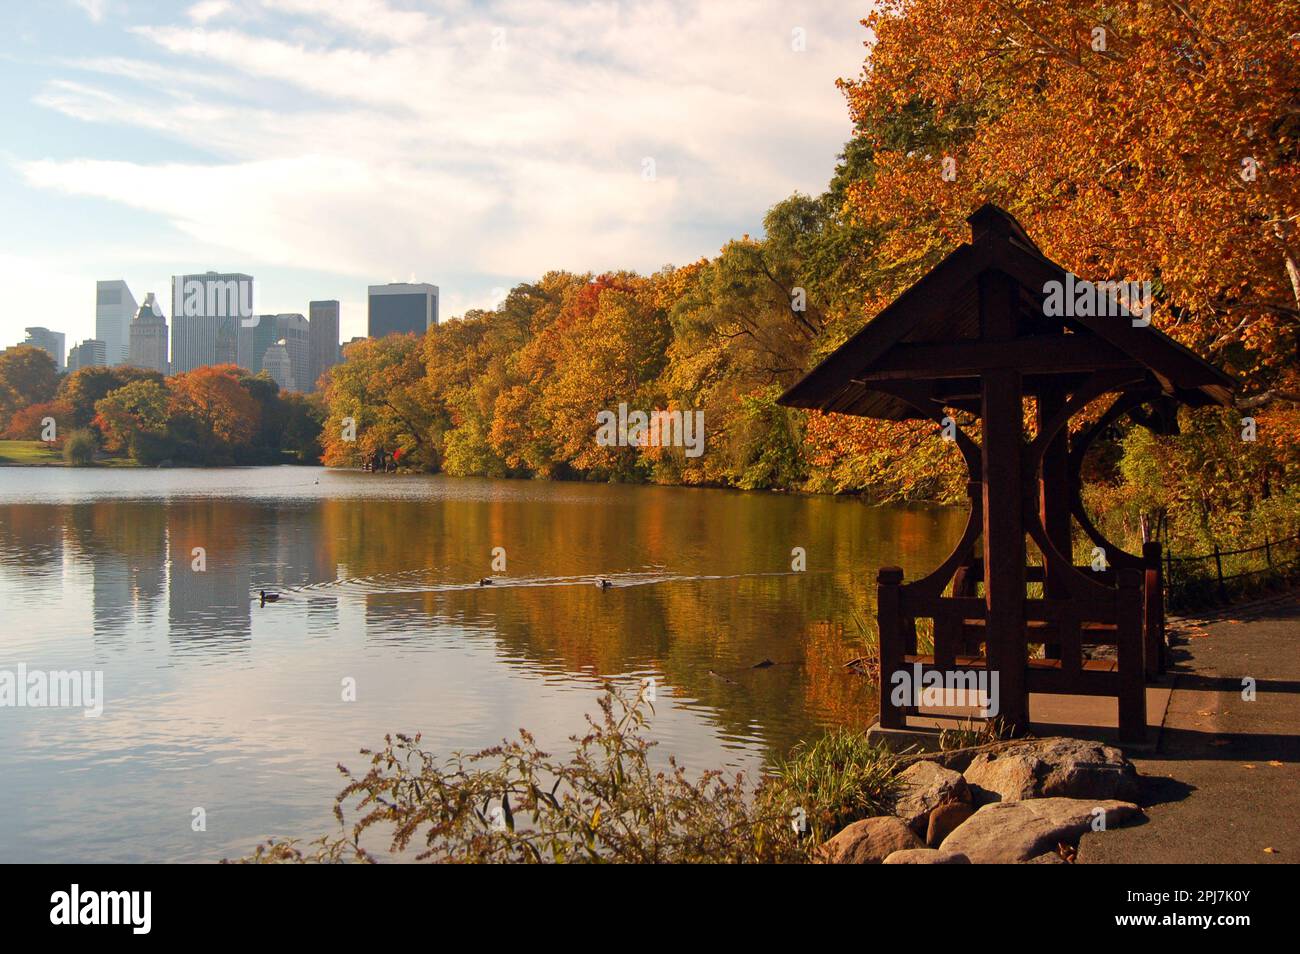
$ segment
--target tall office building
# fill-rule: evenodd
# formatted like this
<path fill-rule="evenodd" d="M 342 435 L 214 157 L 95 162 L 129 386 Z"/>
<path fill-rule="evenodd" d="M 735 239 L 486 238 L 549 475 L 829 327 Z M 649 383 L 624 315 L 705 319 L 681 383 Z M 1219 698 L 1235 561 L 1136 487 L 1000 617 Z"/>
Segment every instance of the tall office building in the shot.
<path fill-rule="evenodd" d="M 255 374 L 266 370 L 286 390 L 304 390 L 310 374 L 309 322 L 299 313 L 286 313 L 275 315 L 259 315 L 246 327 L 242 322 L 237 331 L 237 364 Z M 286 385 L 268 363 L 267 354 L 278 345 L 282 347 L 290 363 L 285 380 L 291 380 L 292 384 Z"/>
<path fill-rule="evenodd" d="M 339 332 L 340 309 L 338 300 L 309 302 L 309 330 L 310 372 L 305 390 L 316 391 L 321 376 L 340 361 Z"/>
<path fill-rule="evenodd" d="M 292 372 L 292 363 L 289 351 L 284 340 L 279 340 L 268 347 L 262 357 L 262 368 L 279 386 L 281 390 L 288 391 L 297 390 L 297 385 Z"/>
<path fill-rule="evenodd" d="M 244 320 L 253 321 L 253 277 L 240 273 L 210 273 L 174 276 L 172 280 L 172 373 L 181 373 L 206 365 L 237 363 L 239 333 Z"/>
<path fill-rule="evenodd" d="M 50 354 L 56 365 L 56 370 L 62 372 L 65 368 L 65 335 L 42 327 L 25 327 L 26 338 L 23 344 L 40 348 Z"/>
<path fill-rule="evenodd" d="M 289 357 L 293 384 L 287 389 L 298 391 L 310 390 L 310 344 L 309 340 L 310 328 L 308 320 L 299 313 L 277 314 L 275 321 L 276 341 L 285 347 Z"/>
<path fill-rule="evenodd" d="M 158 307 L 154 294 L 150 291 L 131 324 L 130 333 L 128 363 L 136 367 L 168 373 L 168 328 L 166 319 Z"/>
<path fill-rule="evenodd" d="M 107 352 L 106 343 L 97 339 L 87 339 L 70 349 L 66 366 L 69 371 L 74 371 L 84 368 L 107 365 Z"/>
<path fill-rule="evenodd" d="M 96 282 L 96 328 L 95 339 L 105 343 L 105 363 L 110 366 L 121 365 L 129 360 L 130 324 L 137 313 L 138 305 L 125 282 L 120 279 Z"/>
<path fill-rule="evenodd" d="M 422 336 L 427 329 L 438 324 L 438 286 L 426 283 L 391 283 L 383 285 L 368 286 L 368 337 L 381 338 L 393 333 L 414 333 Z"/>
<path fill-rule="evenodd" d="M 251 323 L 241 323 L 237 331 L 237 364 L 255 374 L 263 370 L 263 356 L 267 350 L 279 337 L 276 330 L 276 316 L 271 314 L 256 315 Z"/>

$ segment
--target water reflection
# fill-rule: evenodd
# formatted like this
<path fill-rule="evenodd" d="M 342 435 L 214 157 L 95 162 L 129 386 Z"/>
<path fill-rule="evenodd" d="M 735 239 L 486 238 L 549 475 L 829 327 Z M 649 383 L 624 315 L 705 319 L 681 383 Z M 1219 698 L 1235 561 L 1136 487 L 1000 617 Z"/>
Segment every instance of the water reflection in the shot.
<path fill-rule="evenodd" d="M 603 679 L 654 676 L 660 686 L 655 738 L 690 766 L 754 767 L 828 724 L 866 725 L 875 716 L 871 689 L 842 668 L 864 644 L 857 618 L 870 620 L 874 573 L 882 562 L 901 563 L 911 576 L 938 563 L 961 532 L 963 514 L 943 509 L 866 507 L 857 501 L 686 489 L 386 477 L 287 469 L 103 473 L 0 470 L 0 664 L 104 668 L 109 702 L 100 721 L 63 711 L 0 710 L 0 759 L 12 767 L 0 816 L 0 857 L 52 861 L 70 844 L 104 860 L 207 859 L 244 851 L 263 834 L 309 834 L 330 827 L 329 806 L 339 781 L 332 767 L 389 731 L 420 729 L 434 748 L 480 747 L 526 725 L 552 746 L 577 730 Z M 497 546 L 507 549 L 507 574 L 494 586 L 477 587 Z M 215 824 L 200 838 L 188 829 L 191 806 L 204 805 Z M 807 572 L 790 573 L 791 548 L 807 550 Z M 356 679 L 357 703 L 340 701 L 342 679 Z M 279 603 L 258 606 L 259 589 L 282 594 Z M 85 835 L 99 817 L 112 817 L 111 830 Z M 590 584 L 598 574 L 615 581 L 606 591 Z"/>

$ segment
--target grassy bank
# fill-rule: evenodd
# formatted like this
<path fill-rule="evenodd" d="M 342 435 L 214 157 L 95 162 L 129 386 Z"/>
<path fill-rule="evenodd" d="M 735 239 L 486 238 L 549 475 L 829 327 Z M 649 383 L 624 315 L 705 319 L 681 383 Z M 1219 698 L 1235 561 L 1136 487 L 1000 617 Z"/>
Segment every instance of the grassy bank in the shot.
<path fill-rule="evenodd" d="M 41 441 L 11 440 L 0 440 L 0 466 L 74 466 L 67 463 L 61 450 Z M 142 465 L 130 458 L 112 457 L 102 457 L 85 466 L 106 467 L 137 467 Z"/>
<path fill-rule="evenodd" d="M 53 446 L 40 441 L 0 440 L 0 466 L 34 466 L 65 465 L 61 452 Z"/>

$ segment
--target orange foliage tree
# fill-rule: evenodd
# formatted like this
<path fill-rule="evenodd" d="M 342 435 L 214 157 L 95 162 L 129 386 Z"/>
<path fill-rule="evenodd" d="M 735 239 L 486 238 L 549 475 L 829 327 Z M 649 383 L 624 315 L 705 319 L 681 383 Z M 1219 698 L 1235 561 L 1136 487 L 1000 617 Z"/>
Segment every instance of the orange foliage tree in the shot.
<path fill-rule="evenodd" d="M 1298 157 L 1300 68 L 1300 6 L 1293 0 L 1264 4 L 1227 0 L 1062 4 L 988 0 L 888 0 L 864 21 L 876 39 L 861 79 L 844 84 L 856 125 L 873 150 L 875 173 L 850 187 L 849 203 L 861 220 L 887 230 L 882 252 L 896 269 L 897 283 L 907 283 L 966 237 L 965 215 L 989 199 L 1015 212 L 1048 255 L 1086 279 L 1152 280 L 1157 300 L 1154 323 L 1197 350 L 1247 376 L 1254 390 L 1294 396 L 1296 333 L 1300 310 Z"/>
<path fill-rule="evenodd" d="M 241 369 L 233 365 L 201 367 L 169 378 L 171 418 L 181 427 L 180 440 L 194 443 L 205 461 L 218 461 L 229 459 L 236 445 L 249 441 L 260 425 L 260 411 L 258 403 L 240 383 Z"/>

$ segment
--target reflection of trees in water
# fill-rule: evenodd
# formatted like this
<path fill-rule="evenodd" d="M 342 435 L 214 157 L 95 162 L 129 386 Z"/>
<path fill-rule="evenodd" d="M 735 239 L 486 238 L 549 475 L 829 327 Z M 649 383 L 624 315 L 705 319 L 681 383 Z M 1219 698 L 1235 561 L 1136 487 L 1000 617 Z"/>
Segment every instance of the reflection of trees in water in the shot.
<path fill-rule="evenodd" d="M 412 611 L 475 628 L 492 627 L 507 659 L 529 666 L 591 676 L 658 671 L 674 692 L 710 708 L 722 733 L 752 738 L 756 725 L 774 751 L 784 751 L 815 725 L 866 725 L 875 714 L 872 688 L 842 668 L 869 640 L 852 620 L 874 618 L 874 573 L 881 563 L 902 563 L 912 579 L 941 562 L 965 521 L 958 510 L 875 508 L 840 499 L 692 491 L 678 488 L 582 487 L 591 497 L 580 502 L 527 500 L 329 501 L 323 504 L 325 534 L 351 575 L 383 578 L 424 568 L 430 584 L 468 582 L 487 572 L 492 546 L 507 547 L 510 577 L 598 574 L 660 566 L 682 576 L 775 573 L 788 570 L 793 545 L 806 548 L 809 572 L 796 576 L 748 576 L 737 579 L 688 579 L 602 591 L 590 586 L 504 587 L 446 593 L 367 596 L 367 621 L 377 627 L 371 638 L 402 639 Z M 767 658 L 780 665 L 756 670 L 748 668 Z M 550 485 L 561 498 L 574 485 Z"/>
<path fill-rule="evenodd" d="M 0 555 L 6 572 L 19 575 L 43 586 L 53 585 L 48 577 L 61 575 L 64 540 L 64 507 L 37 504 L 0 505 Z"/>
<path fill-rule="evenodd" d="M 842 664 L 862 652 L 866 638 L 853 619 L 874 620 L 874 572 L 883 563 L 900 563 L 911 580 L 938 564 L 960 532 L 965 517 L 959 510 L 875 508 L 844 499 L 649 487 L 467 482 L 449 485 L 451 496 L 409 499 L 262 500 L 179 498 L 163 501 L 97 501 L 70 506 L 10 505 L 0 507 L 0 538 L 7 573 L 42 575 L 61 567 L 63 548 L 93 569 L 96 634 L 120 636 L 143 607 L 159 606 L 166 581 L 172 647 L 179 651 L 248 647 L 255 589 L 288 590 L 348 577 L 362 581 L 367 641 L 388 642 L 480 634 L 497 642 L 502 659 L 519 666 L 597 680 L 603 675 L 658 672 L 670 692 L 706 708 L 722 735 L 762 739 L 772 753 L 782 753 L 819 725 L 866 725 L 874 715 L 875 695 L 861 678 L 845 672 Z M 506 547 L 509 578 L 635 573 L 656 566 L 681 579 L 602 591 L 592 586 L 501 586 L 459 591 L 394 592 L 403 588 L 472 582 L 489 573 L 492 547 Z M 340 602 L 357 589 L 297 591 L 310 634 L 337 631 Z M 807 550 L 807 572 L 786 575 L 795 545 Z M 190 569 L 196 545 L 206 549 L 206 572 Z M 488 493 L 454 494 L 465 487 L 487 487 Z M 735 579 L 700 578 L 742 573 Z M 751 669 L 766 659 L 778 665 Z"/>

